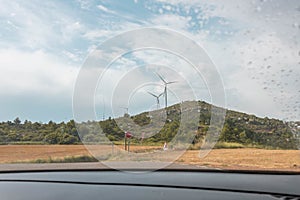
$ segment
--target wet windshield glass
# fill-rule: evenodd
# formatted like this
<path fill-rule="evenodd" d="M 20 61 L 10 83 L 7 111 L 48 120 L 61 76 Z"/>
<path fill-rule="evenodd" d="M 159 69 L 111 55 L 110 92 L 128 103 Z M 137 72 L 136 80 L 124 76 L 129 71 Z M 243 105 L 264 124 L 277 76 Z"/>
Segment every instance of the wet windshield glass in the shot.
<path fill-rule="evenodd" d="M 107 167 L 112 168 L 145 168 L 160 169 L 171 165 L 182 168 L 252 170 L 300 171 L 300 79 L 300 5 L 298 0 L 205 1 L 187 0 L 147 0 L 105 1 L 81 0 L 69 2 L 57 1 L 0 1 L 0 96 L 0 171 L 13 167 L 20 169 L 33 169 L 43 166 L 50 169 L 54 167 L 81 168 Z"/>

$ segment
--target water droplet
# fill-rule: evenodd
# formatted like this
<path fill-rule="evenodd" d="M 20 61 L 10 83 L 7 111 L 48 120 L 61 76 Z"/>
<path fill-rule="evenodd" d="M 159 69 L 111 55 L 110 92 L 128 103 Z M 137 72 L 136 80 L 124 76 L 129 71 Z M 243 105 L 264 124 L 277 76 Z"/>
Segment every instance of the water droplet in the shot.
<path fill-rule="evenodd" d="M 267 69 L 270 69 L 272 67 L 269 65 L 268 64 Z"/>
<path fill-rule="evenodd" d="M 293 26 L 294 28 L 298 28 L 298 23 L 294 23 Z"/>
<path fill-rule="evenodd" d="M 255 10 L 258 12 L 262 11 L 261 10 L 261 7 L 259 6 L 257 6 Z"/>
<path fill-rule="evenodd" d="M 248 65 L 251 65 L 252 63 L 252 61 L 250 61 L 249 60 Z"/>

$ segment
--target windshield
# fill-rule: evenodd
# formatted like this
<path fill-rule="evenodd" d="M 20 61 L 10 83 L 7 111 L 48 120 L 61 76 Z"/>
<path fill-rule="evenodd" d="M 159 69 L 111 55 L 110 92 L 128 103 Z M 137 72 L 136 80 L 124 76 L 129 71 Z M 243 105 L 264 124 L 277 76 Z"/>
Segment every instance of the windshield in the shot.
<path fill-rule="evenodd" d="M 300 5 L 298 0 L 205 1 L 187 0 L 152 0 L 100 1 L 88 0 L 64 1 L 0 1 L 0 96 L 0 170 L 15 169 L 27 170 L 41 168 L 45 169 L 62 168 L 141 168 L 161 169 L 166 167 L 227 170 L 300 171 L 300 81 Z"/>

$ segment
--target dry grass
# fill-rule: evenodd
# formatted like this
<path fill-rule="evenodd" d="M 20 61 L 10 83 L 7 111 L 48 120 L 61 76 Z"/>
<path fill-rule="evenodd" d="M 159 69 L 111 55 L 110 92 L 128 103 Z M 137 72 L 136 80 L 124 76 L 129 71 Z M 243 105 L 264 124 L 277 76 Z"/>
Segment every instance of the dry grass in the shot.
<path fill-rule="evenodd" d="M 204 158 L 199 158 L 199 151 L 195 150 L 187 150 L 181 157 L 177 159 L 177 162 L 181 164 L 189 164 L 225 169 L 267 170 L 285 170 L 300 171 L 300 150 L 270 150 L 258 149 L 244 148 L 242 149 L 214 149 Z M 92 156 L 83 145 L 4 145 L 0 147 L 0 163 L 25 162 L 41 159 L 62 159 L 66 157 L 79 156 Z M 94 152 L 92 153 L 98 152 L 103 154 L 112 152 L 111 146 L 107 145 L 102 146 L 90 145 L 87 147 Z M 132 146 L 130 151 L 143 153 L 151 150 L 161 149 L 161 147 L 149 146 Z M 115 146 L 114 151 L 119 149 Z M 173 155 L 171 151 L 169 155 Z"/>
<path fill-rule="evenodd" d="M 33 161 L 39 159 L 47 159 L 51 158 L 53 159 L 57 159 L 74 156 L 80 156 L 84 155 L 91 156 L 89 151 L 100 156 L 106 154 L 110 154 L 113 150 L 111 145 L 87 145 L 86 147 L 82 145 L 0 145 L 0 163 L 7 163 L 27 161 Z M 131 146 L 130 149 L 133 152 L 146 152 L 150 150 L 154 150 L 161 147 L 151 146 Z M 114 151 L 117 151 L 119 148 L 123 148 L 123 146 L 115 146 Z"/>
<path fill-rule="evenodd" d="M 0 146 L 0 163 L 7 163 L 24 161 L 28 161 L 40 159 L 57 158 L 62 158 L 68 156 L 89 155 L 88 151 L 86 149 L 83 145 L 4 145 Z"/>
<path fill-rule="evenodd" d="M 187 163 L 202 166 L 208 166 L 216 168 L 226 169 L 257 170 L 285 170 L 300 171 L 300 150 L 271 150 L 248 148 L 244 148 L 242 149 L 215 149 L 210 152 L 205 158 L 199 158 L 199 151 L 194 150 L 188 151 L 180 158 L 182 163 Z"/>

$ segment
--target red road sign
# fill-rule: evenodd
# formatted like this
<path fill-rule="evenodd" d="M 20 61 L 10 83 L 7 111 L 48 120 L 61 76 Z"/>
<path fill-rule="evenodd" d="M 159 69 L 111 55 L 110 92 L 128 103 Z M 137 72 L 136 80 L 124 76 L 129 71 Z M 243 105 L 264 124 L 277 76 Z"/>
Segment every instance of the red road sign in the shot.
<path fill-rule="evenodd" d="M 133 136 L 130 132 L 126 132 L 125 135 L 126 138 L 131 138 Z"/>

